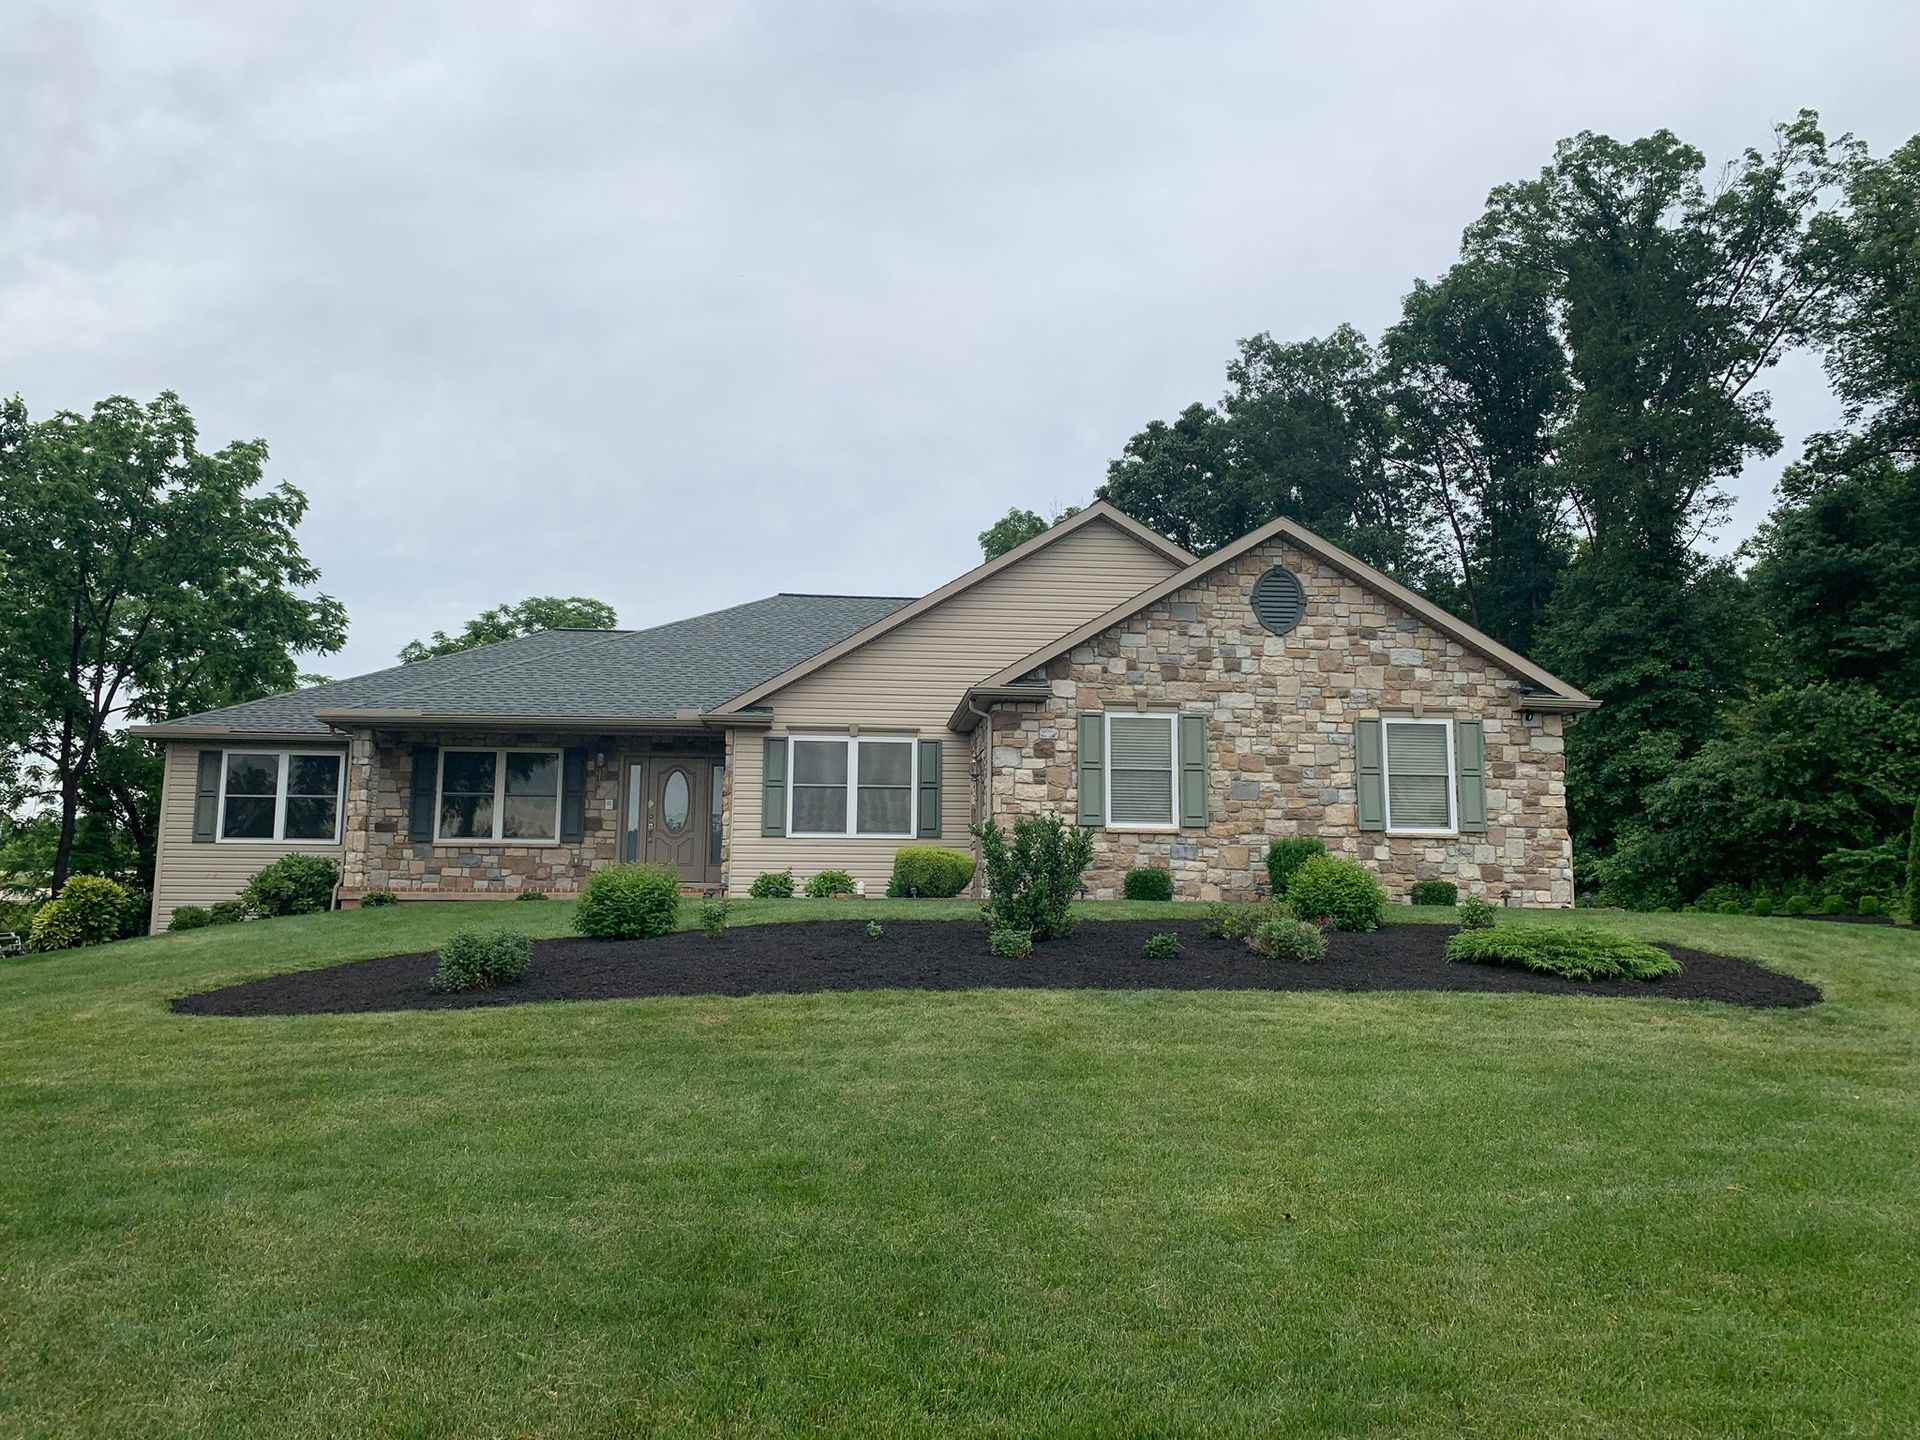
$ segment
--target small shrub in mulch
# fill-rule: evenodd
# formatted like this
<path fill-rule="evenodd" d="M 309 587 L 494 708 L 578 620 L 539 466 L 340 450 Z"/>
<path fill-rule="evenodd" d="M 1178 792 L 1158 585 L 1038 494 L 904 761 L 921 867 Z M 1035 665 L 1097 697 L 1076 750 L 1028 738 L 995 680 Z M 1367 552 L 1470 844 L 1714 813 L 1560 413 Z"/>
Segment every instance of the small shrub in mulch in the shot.
<path fill-rule="evenodd" d="M 1296 918 L 1318 922 L 1324 920 L 1337 930 L 1362 932 L 1376 930 L 1385 920 L 1387 898 L 1384 886 L 1372 872 L 1355 860 L 1326 856 L 1314 856 L 1301 863 L 1287 883 L 1286 904 Z"/>
<path fill-rule="evenodd" d="M 1175 932 L 1161 932 L 1148 937 L 1144 943 L 1143 950 L 1147 957 L 1157 960 L 1171 960 L 1178 957 L 1182 949 L 1180 938 Z"/>
<path fill-rule="evenodd" d="M 1681 965 L 1667 952 L 1631 937 L 1590 928 L 1516 924 L 1485 930 L 1459 932 L 1448 941 L 1445 952 L 1449 961 L 1512 966 L 1573 981 L 1614 980 L 1653 981 L 1681 973 Z"/>
<path fill-rule="evenodd" d="M 995 957 L 1018 959 L 1030 956 L 1034 945 L 1033 937 L 1030 932 L 1012 928 L 1000 928 L 989 932 L 989 949 Z"/>
<path fill-rule="evenodd" d="M 532 946 L 528 937 L 507 929 L 466 928 L 457 932 L 440 948 L 436 970 L 429 982 L 430 991 L 448 993 L 493 988 L 523 980 L 528 973 Z"/>
<path fill-rule="evenodd" d="M 876 940 L 882 938 L 885 932 L 884 927 L 879 920 L 869 921 L 866 927 L 866 933 L 869 939 Z"/>
<path fill-rule="evenodd" d="M 1482 930 L 1494 928 L 1497 917 L 1497 908 L 1483 896 L 1470 895 L 1459 905 L 1459 923 L 1462 930 Z"/>
<path fill-rule="evenodd" d="M 582 890 L 574 918 L 574 927 L 581 935 L 604 940 L 634 940 L 663 935 L 673 928 L 678 919 L 680 882 L 676 870 L 665 866 L 630 864 L 605 867 L 590 874 Z"/>
<path fill-rule="evenodd" d="M 1325 932 L 1317 924 L 1283 915 L 1275 915 L 1260 923 L 1248 938 L 1249 948 L 1268 959 L 1306 964 L 1318 963 L 1326 957 L 1327 947 Z"/>
<path fill-rule="evenodd" d="M 704 936 L 709 940 L 717 940 L 723 938 L 728 928 L 731 902 L 719 897 L 713 897 L 702 901 L 696 912 L 696 919 Z"/>

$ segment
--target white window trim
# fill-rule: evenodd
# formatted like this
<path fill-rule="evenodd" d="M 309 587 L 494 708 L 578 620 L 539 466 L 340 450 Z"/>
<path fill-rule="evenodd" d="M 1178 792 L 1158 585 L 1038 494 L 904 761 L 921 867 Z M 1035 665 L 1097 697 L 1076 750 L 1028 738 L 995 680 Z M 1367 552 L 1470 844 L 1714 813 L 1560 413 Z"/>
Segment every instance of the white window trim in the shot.
<path fill-rule="evenodd" d="M 346 758 L 343 752 L 238 748 L 222 750 L 218 823 L 216 829 L 216 843 L 250 845 L 304 845 L 327 846 L 340 844 L 344 813 L 344 789 Z M 228 837 L 225 832 L 230 758 L 236 755 L 277 757 L 277 778 L 274 799 L 274 835 L 267 837 Z M 327 758 L 336 761 L 335 826 L 331 839 L 284 837 L 291 758 Z"/>
<path fill-rule="evenodd" d="M 544 747 L 517 747 L 458 746 L 439 748 L 435 789 L 434 845 L 459 847 L 500 846 L 553 847 L 561 844 L 560 834 L 566 784 L 564 750 Z M 491 837 L 456 837 L 444 835 L 439 828 L 443 810 L 445 757 L 450 753 L 492 754 L 496 764 L 493 803 L 493 832 Z M 559 778 L 555 793 L 553 839 L 502 837 L 507 766 L 505 758 L 510 755 L 542 755 L 554 757 Z"/>
<path fill-rule="evenodd" d="M 1458 835 L 1457 769 L 1454 722 L 1451 717 L 1382 716 L 1381 740 L 1382 805 L 1388 835 L 1445 837 Z M 1394 826 L 1391 805 L 1391 773 L 1389 728 L 1395 726 L 1439 726 L 1444 728 L 1446 747 L 1446 792 L 1449 823 L 1443 828 L 1415 828 Z"/>
<path fill-rule="evenodd" d="M 786 833 L 789 838 L 809 838 L 863 840 L 894 840 L 914 838 L 918 832 L 918 737 L 893 734 L 791 734 L 787 737 L 789 746 L 786 792 Z M 794 826 L 794 801 L 797 788 L 797 743 L 822 744 L 842 743 L 848 747 L 846 828 L 842 831 L 816 832 L 797 831 Z M 906 745 L 909 756 L 909 781 L 907 785 L 909 804 L 907 828 L 900 832 L 861 832 L 857 830 L 858 764 L 860 742 Z"/>
<path fill-rule="evenodd" d="M 1103 769 L 1105 830 L 1116 831 L 1166 833 L 1180 830 L 1180 796 L 1179 712 L 1150 712 L 1106 711 L 1103 716 Z M 1115 821 L 1112 795 L 1113 751 L 1111 728 L 1116 715 L 1120 718 L 1164 720 L 1169 728 L 1170 756 L 1169 776 L 1170 822 Z"/>

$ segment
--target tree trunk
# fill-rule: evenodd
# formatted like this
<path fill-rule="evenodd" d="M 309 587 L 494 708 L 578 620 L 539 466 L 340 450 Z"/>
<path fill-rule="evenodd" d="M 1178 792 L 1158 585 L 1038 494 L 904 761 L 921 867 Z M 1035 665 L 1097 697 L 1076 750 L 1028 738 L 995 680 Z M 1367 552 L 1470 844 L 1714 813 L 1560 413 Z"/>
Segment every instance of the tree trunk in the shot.
<path fill-rule="evenodd" d="M 78 777 L 69 771 L 61 777 L 61 811 L 59 836 L 52 867 L 50 883 L 50 896 L 58 898 L 68 878 L 77 827 L 77 816 L 79 805 Z"/>

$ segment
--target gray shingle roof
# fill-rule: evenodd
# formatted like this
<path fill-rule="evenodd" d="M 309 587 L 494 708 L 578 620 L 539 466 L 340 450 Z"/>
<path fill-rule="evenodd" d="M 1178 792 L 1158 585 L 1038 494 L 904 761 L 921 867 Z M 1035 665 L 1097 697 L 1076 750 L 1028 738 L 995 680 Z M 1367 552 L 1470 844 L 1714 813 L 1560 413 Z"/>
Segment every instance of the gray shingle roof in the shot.
<path fill-rule="evenodd" d="M 706 710 L 817 654 L 905 605 L 909 598 L 784 594 L 640 631 L 554 630 L 196 715 L 150 728 L 150 733 L 209 726 L 241 732 L 327 733 L 316 713 L 357 708 L 417 709 L 430 716 L 662 719 L 686 710 Z"/>

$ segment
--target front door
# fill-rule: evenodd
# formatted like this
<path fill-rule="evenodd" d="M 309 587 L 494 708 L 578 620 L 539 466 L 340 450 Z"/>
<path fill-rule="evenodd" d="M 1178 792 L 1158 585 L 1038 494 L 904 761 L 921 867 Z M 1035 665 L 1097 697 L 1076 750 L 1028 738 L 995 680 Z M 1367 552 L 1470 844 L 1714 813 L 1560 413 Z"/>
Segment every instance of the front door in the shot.
<path fill-rule="evenodd" d="M 630 767 L 628 795 L 627 857 L 674 868 L 684 883 L 697 884 L 711 880 L 709 861 L 709 761 L 704 757 L 657 756 Z"/>

